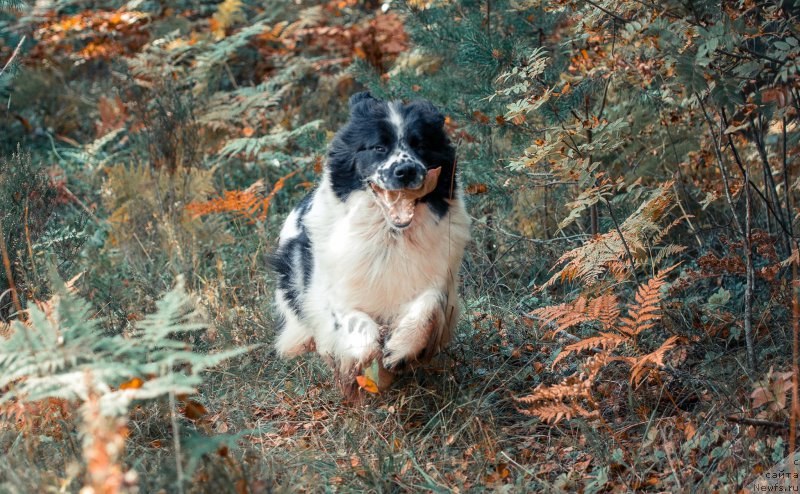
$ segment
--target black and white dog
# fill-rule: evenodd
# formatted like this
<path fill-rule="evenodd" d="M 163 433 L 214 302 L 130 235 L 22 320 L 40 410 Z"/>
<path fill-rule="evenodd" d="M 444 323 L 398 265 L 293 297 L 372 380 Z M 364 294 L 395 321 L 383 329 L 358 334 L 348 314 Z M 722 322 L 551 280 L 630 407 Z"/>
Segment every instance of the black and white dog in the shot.
<path fill-rule="evenodd" d="M 379 101 L 368 93 L 358 93 L 350 98 L 350 121 L 333 137 L 321 183 L 287 216 L 272 263 L 277 275 L 276 305 L 284 322 L 274 346 L 282 357 L 315 350 L 333 366 L 344 387 L 350 385 L 363 365 L 379 356 L 386 369 L 430 359 L 450 341 L 459 314 L 458 271 L 469 236 L 470 221 L 456 180 L 455 153 L 444 130 L 444 117 L 430 102 L 419 100 L 408 103 Z"/>

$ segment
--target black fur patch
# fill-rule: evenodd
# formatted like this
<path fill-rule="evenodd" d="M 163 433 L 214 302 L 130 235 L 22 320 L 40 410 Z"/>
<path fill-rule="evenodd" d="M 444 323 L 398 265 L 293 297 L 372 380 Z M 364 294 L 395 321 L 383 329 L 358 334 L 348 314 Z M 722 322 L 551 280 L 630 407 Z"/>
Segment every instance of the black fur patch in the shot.
<path fill-rule="evenodd" d="M 300 234 L 280 245 L 276 252 L 270 257 L 270 265 L 277 275 L 278 287 L 284 292 L 287 303 L 292 310 L 299 318 L 303 318 L 300 299 L 310 283 L 313 270 L 313 255 L 311 247 L 311 241 L 301 222 Z M 298 273 L 300 277 L 300 283 L 298 283 Z"/>

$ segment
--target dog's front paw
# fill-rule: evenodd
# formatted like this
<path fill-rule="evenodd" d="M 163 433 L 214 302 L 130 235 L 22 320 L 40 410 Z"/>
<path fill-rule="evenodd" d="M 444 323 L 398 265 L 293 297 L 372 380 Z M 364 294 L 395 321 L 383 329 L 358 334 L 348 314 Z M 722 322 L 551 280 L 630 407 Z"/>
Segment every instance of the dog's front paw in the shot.
<path fill-rule="evenodd" d="M 341 317 L 341 325 L 339 329 L 342 333 L 339 340 L 340 348 L 340 353 L 347 358 L 355 361 L 360 364 L 365 364 L 373 359 L 380 354 L 380 342 L 381 338 L 380 329 L 377 323 L 365 313 L 358 311 L 352 311 L 345 314 Z"/>
<path fill-rule="evenodd" d="M 415 360 L 421 359 L 425 360 L 433 356 L 435 352 L 431 347 L 436 332 L 440 327 L 443 319 L 441 312 L 435 310 L 423 318 L 403 321 L 385 342 L 382 352 L 383 365 L 389 370 L 396 370 Z"/>
<path fill-rule="evenodd" d="M 384 346 L 382 353 L 382 360 L 384 368 L 392 372 L 397 371 L 405 367 L 406 361 L 404 356 Z"/>

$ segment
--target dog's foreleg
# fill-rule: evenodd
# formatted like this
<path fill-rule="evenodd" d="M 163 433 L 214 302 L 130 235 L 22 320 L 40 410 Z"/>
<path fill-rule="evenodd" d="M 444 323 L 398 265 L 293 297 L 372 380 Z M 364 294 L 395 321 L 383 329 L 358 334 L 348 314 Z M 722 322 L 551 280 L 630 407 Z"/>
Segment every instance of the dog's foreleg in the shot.
<path fill-rule="evenodd" d="M 355 310 L 335 312 L 333 316 L 335 320 L 333 327 L 336 334 L 331 336 L 335 338 L 336 356 L 343 361 L 352 361 L 361 364 L 369 363 L 379 352 L 380 331 L 379 326 L 370 316 L 363 312 Z"/>
<path fill-rule="evenodd" d="M 332 331 L 326 335 L 334 349 L 333 355 L 334 359 L 333 366 L 335 381 L 346 397 L 353 397 L 357 388 L 356 377 L 366 365 L 380 354 L 380 327 L 370 316 L 363 312 L 355 310 L 349 311 L 332 311 L 331 316 L 333 320 L 331 325 Z"/>
<path fill-rule="evenodd" d="M 396 327 L 392 329 L 383 349 L 383 364 L 389 370 L 401 363 L 416 360 L 427 360 L 434 356 L 449 339 L 449 326 L 446 311 L 449 305 L 446 294 L 439 290 L 429 289 L 406 306 Z"/>
<path fill-rule="evenodd" d="M 291 322 L 286 322 L 284 326 L 281 330 L 275 342 L 275 347 L 279 355 L 286 357 L 293 357 L 316 349 L 314 339 L 301 325 Z"/>
<path fill-rule="evenodd" d="M 276 298 L 278 311 L 283 319 L 283 326 L 280 330 L 275 342 L 275 348 L 280 356 L 291 357 L 299 355 L 306 352 L 315 350 L 315 342 L 313 336 L 301 321 L 295 312 L 290 308 L 283 291 L 279 289 L 276 293 Z"/>

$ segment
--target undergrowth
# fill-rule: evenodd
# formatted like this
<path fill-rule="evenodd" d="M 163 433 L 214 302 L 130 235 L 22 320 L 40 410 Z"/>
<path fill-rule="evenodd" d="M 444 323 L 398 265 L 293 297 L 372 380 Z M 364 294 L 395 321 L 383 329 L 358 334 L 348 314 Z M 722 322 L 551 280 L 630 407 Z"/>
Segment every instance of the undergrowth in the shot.
<path fill-rule="evenodd" d="M 486 492 L 737 492 L 795 448 L 798 385 L 791 347 L 800 315 L 792 285 L 797 277 L 798 13 L 793 2 L 662 2 L 658 5 L 629 1 L 343 1 L 19 2 L 0 1 L 0 383 L 0 492 Z M 463 317 L 453 344 L 430 367 L 402 377 L 389 391 L 345 403 L 318 357 L 279 360 L 271 348 L 277 322 L 271 306 L 274 280 L 266 265 L 283 218 L 322 174 L 326 144 L 346 118 L 347 97 L 364 88 L 384 98 L 428 98 L 445 113 L 474 227 L 462 271 Z"/>

